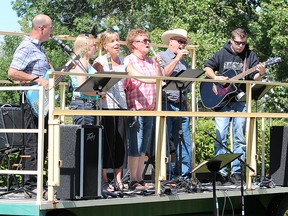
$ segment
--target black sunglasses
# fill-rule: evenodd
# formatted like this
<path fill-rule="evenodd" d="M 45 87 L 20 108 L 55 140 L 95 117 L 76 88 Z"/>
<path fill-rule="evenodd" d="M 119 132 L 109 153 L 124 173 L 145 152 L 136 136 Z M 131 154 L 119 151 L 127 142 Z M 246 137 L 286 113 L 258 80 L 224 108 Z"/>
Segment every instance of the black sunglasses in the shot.
<path fill-rule="evenodd" d="M 147 39 L 142 39 L 144 40 L 139 40 L 134 42 L 138 42 L 142 43 L 147 44 L 147 42 L 151 43 L 151 40 Z"/>
<path fill-rule="evenodd" d="M 242 42 L 234 40 L 233 40 L 236 45 L 240 46 L 241 45 L 245 46 L 246 44 L 246 42 Z"/>
<path fill-rule="evenodd" d="M 171 40 L 175 40 L 176 41 L 180 44 L 182 44 L 186 45 L 187 43 L 187 41 L 180 39 L 175 38 L 171 38 Z"/>
<path fill-rule="evenodd" d="M 176 41 L 180 44 L 185 44 L 186 46 L 187 42 L 184 40 L 178 40 Z"/>

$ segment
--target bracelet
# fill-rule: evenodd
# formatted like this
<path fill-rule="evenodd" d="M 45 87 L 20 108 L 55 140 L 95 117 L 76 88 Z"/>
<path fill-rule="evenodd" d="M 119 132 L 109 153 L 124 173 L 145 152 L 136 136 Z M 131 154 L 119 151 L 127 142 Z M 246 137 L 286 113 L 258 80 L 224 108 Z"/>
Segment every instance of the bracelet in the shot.
<path fill-rule="evenodd" d="M 37 76 L 30 81 L 30 82 L 34 82 L 35 80 L 39 79 L 39 76 Z"/>

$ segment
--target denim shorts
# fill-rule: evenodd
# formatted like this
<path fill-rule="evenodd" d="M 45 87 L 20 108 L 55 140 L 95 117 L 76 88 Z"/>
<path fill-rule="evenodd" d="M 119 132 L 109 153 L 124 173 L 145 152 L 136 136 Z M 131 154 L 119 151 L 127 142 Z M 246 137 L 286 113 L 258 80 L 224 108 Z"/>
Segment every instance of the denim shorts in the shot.
<path fill-rule="evenodd" d="M 134 120 L 134 124 L 129 123 L 128 135 L 129 139 L 128 150 L 128 156 L 135 156 L 133 157 L 141 156 L 141 154 L 144 154 L 148 152 L 151 145 L 152 133 L 154 122 L 155 117 L 151 116 L 138 116 L 134 118 L 130 118 L 132 122 Z"/>

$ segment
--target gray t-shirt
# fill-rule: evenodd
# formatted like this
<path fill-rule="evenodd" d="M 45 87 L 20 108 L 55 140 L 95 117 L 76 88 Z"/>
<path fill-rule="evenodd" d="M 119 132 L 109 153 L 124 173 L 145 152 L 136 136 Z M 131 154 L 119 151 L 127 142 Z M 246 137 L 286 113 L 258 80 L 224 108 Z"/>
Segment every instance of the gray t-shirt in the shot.
<path fill-rule="evenodd" d="M 163 99 L 166 100 L 173 102 L 179 102 L 179 91 L 177 90 L 163 90 L 162 96 L 163 94 Z M 176 57 L 176 55 L 168 49 L 166 51 L 162 52 L 159 53 L 163 61 L 162 65 L 160 66 L 164 68 L 167 65 Z M 184 70 L 186 70 L 188 69 L 188 65 L 182 58 L 181 62 L 180 60 L 174 69 L 174 70 L 170 76 L 176 76 L 176 74 Z M 183 92 L 182 101 L 186 100 L 188 98 L 186 97 L 187 91 L 191 91 L 189 89 L 185 89 Z"/>

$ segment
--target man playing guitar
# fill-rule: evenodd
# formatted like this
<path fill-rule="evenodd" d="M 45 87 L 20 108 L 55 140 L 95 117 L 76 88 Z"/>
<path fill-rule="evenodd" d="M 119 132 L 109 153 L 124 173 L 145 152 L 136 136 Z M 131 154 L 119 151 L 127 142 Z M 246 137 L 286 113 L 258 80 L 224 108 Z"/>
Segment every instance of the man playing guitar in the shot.
<path fill-rule="evenodd" d="M 49 83 L 44 77 L 46 73 L 50 68 L 47 57 L 43 48 L 42 45 L 45 41 L 48 41 L 50 36 L 53 32 L 53 27 L 51 18 L 44 14 L 37 14 L 32 21 L 32 29 L 29 35 L 25 35 L 22 42 L 15 51 L 8 73 L 9 78 L 17 80 L 24 83 L 32 83 L 47 87 Z M 37 168 L 38 136 L 35 133 L 25 134 L 25 155 L 30 156 L 25 159 L 24 169 L 28 170 L 36 170 Z M 31 106 L 29 104 L 26 99 L 24 101 L 24 95 L 21 95 L 21 99 L 24 112 L 23 117 L 25 123 L 24 128 L 29 128 L 31 129 L 38 128 L 38 118 L 32 114 Z M 37 176 L 33 175 L 24 175 L 24 184 L 25 188 L 32 191 L 36 188 L 37 182 Z M 48 133 L 45 133 L 44 138 L 44 155 L 47 155 Z M 45 122 L 45 128 L 48 128 L 48 117 Z"/>
<path fill-rule="evenodd" d="M 204 66 L 205 73 L 210 79 L 219 80 L 227 80 L 231 78 L 225 75 L 227 71 L 232 70 L 237 74 L 244 73 L 254 66 L 256 68 L 251 72 L 247 73 L 247 75 L 244 74 L 243 79 L 248 80 L 255 80 L 260 81 L 265 72 L 265 63 L 260 63 L 255 53 L 249 49 L 249 45 L 247 43 L 247 34 L 245 30 L 241 28 L 237 28 L 232 32 L 230 41 L 224 44 L 223 48 L 216 53 L 213 57 L 205 62 Z M 230 121 L 232 121 L 233 129 L 234 153 L 242 153 L 242 160 L 245 160 L 246 147 L 245 134 L 246 118 L 215 117 L 216 134 L 216 138 L 223 144 L 227 146 L 228 135 L 229 131 Z M 230 98 L 223 106 L 219 106 L 216 110 L 222 112 L 246 112 L 246 102 L 234 100 L 236 98 Z M 235 160 L 232 164 L 230 180 L 235 184 L 239 184 L 241 179 L 241 169 L 239 160 Z M 222 87 L 228 84 L 216 82 L 210 86 L 216 97 L 220 95 L 224 95 L 230 89 Z M 227 170 L 224 168 L 218 172 L 217 180 L 223 183 L 227 182 L 229 180 Z M 224 154 L 227 152 L 219 143 L 215 142 L 214 147 L 215 155 Z M 242 91 L 245 92 L 245 85 L 237 87 Z M 216 76 L 215 71 L 219 71 Z"/>

